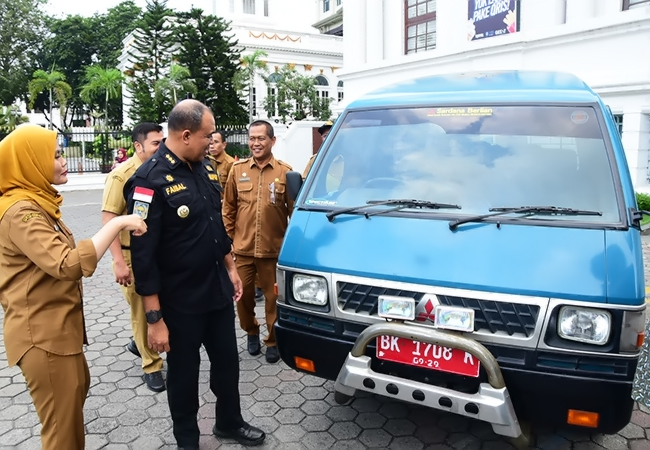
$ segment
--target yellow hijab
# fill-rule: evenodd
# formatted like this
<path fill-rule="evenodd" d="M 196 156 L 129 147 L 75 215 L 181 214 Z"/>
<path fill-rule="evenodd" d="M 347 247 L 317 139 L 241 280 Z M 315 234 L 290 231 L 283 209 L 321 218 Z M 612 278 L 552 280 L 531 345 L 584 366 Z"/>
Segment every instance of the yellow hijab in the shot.
<path fill-rule="evenodd" d="M 57 133 L 35 125 L 23 125 L 9 134 L 4 140 L 0 141 L 0 220 L 9 208 L 19 201 L 26 200 L 35 202 L 53 218 L 59 219 L 61 215 L 59 208 L 63 199 L 52 185 L 54 174 L 54 162 Z"/>

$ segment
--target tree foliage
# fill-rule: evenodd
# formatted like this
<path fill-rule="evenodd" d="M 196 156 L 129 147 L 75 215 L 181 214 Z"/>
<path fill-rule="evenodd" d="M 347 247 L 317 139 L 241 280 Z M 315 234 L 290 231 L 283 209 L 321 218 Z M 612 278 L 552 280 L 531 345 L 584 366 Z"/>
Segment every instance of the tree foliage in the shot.
<path fill-rule="evenodd" d="M 267 96 L 264 103 L 264 108 L 269 116 L 279 115 L 284 123 L 290 120 L 302 120 L 310 118 L 321 120 L 327 120 L 331 117 L 330 100 L 326 98 L 321 99 L 318 95 L 315 77 L 302 75 L 286 64 L 276 74 L 274 85 L 276 94 Z"/>
<path fill-rule="evenodd" d="M 172 25 L 173 11 L 166 6 L 168 0 L 147 0 L 146 9 L 135 31 L 135 40 L 129 55 L 133 64 L 128 73 L 130 77 L 129 88 L 132 98 L 132 106 L 130 112 L 131 119 L 136 122 L 149 121 L 158 123 L 164 122 L 172 106 L 170 99 L 156 93 L 155 85 L 165 76 L 170 67 L 174 45 L 174 31 Z"/>
<path fill-rule="evenodd" d="M 28 101 L 28 83 L 35 68 L 34 64 L 43 32 L 43 23 L 41 7 L 46 0 L 1 0 L 0 5 L 0 64 L 0 104 L 10 105 L 18 99 Z"/>
<path fill-rule="evenodd" d="M 89 105 L 94 105 L 101 104 L 104 109 L 104 123 L 108 126 L 109 117 L 108 113 L 109 101 L 115 98 L 121 98 L 124 77 L 118 69 L 106 69 L 98 65 L 92 65 L 87 67 L 85 76 L 86 84 L 84 84 L 80 92 L 81 98 Z"/>
<path fill-rule="evenodd" d="M 246 112 L 235 85 L 235 78 L 238 72 L 239 54 L 236 48 L 237 44 L 228 34 L 230 31 L 229 24 L 222 19 L 211 15 L 205 15 L 202 10 L 194 8 L 186 13 L 179 13 L 179 23 L 177 31 L 179 46 L 177 53 L 178 62 L 189 69 L 190 75 L 196 85 L 195 98 L 207 105 L 212 111 L 219 125 L 230 124 L 241 124 L 246 123 Z"/>
<path fill-rule="evenodd" d="M 44 93 L 48 93 L 49 113 L 49 120 L 51 129 L 53 127 L 52 118 L 52 110 L 55 100 L 60 109 L 65 109 L 68 100 L 72 95 L 72 90 L 70 86 L 66 81 L 65 75 L 53 69 L 48 72 L 40 69 L 35 71 L 32 79 L 29 83 L 29 96 L 30 107 L 32 107 L 34 102 L 39 94 Z"/>
<path fill-rule="evenodd" d="M 255 78 L 257 74 L 266 75 L 268 71 L 265 59 L 268 55 L 265 51 L 257 49 L 253 53 L 243 56 L 240 60 L 240 69 L 235 79 L 238 91 L 246 93 L 248 98 L 249 122 L 250 124 L 253 120 L 253 87 Z"/>
<path fill-rule="evenodd" d="M 194 82 L 191 78 L 190 70 L 172 61 L 168 74 L 156 82 L 156 95 L 164 96 L 172 99 L 173 104 L 177 104 L 179 95 L 196 94 L 196 86 Z"/>

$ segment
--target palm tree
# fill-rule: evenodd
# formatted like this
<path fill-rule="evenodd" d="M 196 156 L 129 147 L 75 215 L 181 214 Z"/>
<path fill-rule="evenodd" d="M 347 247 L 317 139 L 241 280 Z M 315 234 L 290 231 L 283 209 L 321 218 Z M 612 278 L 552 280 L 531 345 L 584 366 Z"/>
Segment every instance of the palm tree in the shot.
<path fill-rule="evenodd" d="M 104 109 L 105 125 L 108 125 L 108 104 L 110 99 L 119 97 L 121 94 L 121 89 L 124 78 L 123 74 L 116 68 L 110 69 L 105 69 L 98 65 L 92 65 L 87 67 L 85 76 L 86 82 L 80 93 L 81 98 L 88 104 L 92 104 L 92 97 L 99 94 L 104 94 Z"/>
<path fill-rule="evenodd" d="M 53 98 L 54 96 L 62 109 L 72 94 L 72 89 L 69 84 L 65 82 L 65 75 L 51 68 L 50 73 L 40 69 L 33 72 L 33 78 L 29 83 L 28 87 L 29 93 L 29 107 L 33 109 L 34 103 L 38 95 L 46 91 L 49 93 L 49 115 L 50 129 L 53 128 L 52 118 Z"/>
<path fill-rule="evenodd" d="M 171 95 L 174 106 L 178 101 L 177 96 L 178 92 L 182 92 L 195 94 L 197 92 L 197 88 L 193 80 L 190 78 L 191 74 L 187 68 L 173 62 L 170 67 L 169 75 L 160 79 L 156 83 L 155 88 L 157 92 L 163 95 Z"/>
<path fill-rule="evenodd" d="M 253 86 L 255 77 L 259 73 L 267 73 L 266 61 L 262 59 L 268 56 L 267 52 L 257 49 L 252 54 L 241 57 L 241 68 L 239 75 L 246 84 L 248 88 L 249 100 L 249 125 L 253 120 Z"/>

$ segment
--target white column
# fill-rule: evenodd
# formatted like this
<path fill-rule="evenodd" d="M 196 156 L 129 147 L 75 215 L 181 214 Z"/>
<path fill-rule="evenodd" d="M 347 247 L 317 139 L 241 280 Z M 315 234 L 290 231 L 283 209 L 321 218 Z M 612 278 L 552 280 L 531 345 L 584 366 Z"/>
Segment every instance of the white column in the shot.
<path fill-rule="evenodd" d="M 405 37 L 404 30 L 404 3 L 400 1 L 394 1 L 388 0 L 383 2 L 383 36 L 384 58 L 387 60 L 397 58 L 404 54 L 404 41 Z M 345 13 L 348 13 L 346 8 Z"/>
<path fill-rule="evenodd" d="M 621 12 L 622 8 L 621 2 L 617 1 L 605 0 L 597 0 L 596 9 L 596 16 L 601 17 L 609 17 L 614 14 Z"/>
<path fill-rule="evenodd" d="M 543 30 L 553 26 L 565 23 L 566 17 L 566 0 L 546 0 L 542 1 L 534 0 L 525 0 L 520 3 L 520 31 L 524 32 L 536 30 Z"/>
<path fill-rule="evenodd" d="M 566 0 L 566 23 L 574 23 L 583 21 L 583 20 L 591 18 L 595 16 L 596 8 L 596 2 L 593 0 Z"/>
<path fill-rule="evenodd" d="M 374 63 L 383 60 L 384 56 L 384 50 L 383 27 L 384 23 L 383 18 L 383 0 L 367 0 L 366 9 L 366 47 L 367 63 Z"/>
<path fill-rule="evenodd" d="M 446 52 L 455 50 L 467 49 L 468 11 L 468 2 L 455 0 L 438 0 L 436 6 L 436 48 Z"/>
<path fill-rule="evenodd" d="M 361 66 L 366 63 L 366 0 L 355 0 L 346 2 L 343 19 L 345 37 L 344 42 L 344 66 L 346 71 Z"/>
<path fill-rule="evenodd" d="M 628 165 L 635 188 L 648 185 L 648 174 L 650 151 L 650 115 L 636 111 L 632 112 L 625 112 L 623 118 L 623 127 L 622 140 Z"/>

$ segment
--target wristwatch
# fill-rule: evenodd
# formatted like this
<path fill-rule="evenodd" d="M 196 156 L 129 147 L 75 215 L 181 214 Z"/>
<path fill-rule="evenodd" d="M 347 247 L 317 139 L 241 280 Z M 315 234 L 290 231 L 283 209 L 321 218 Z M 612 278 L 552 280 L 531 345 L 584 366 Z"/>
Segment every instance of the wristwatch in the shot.
<path fill-rule="evenodd" d="M 148 324 L 153 324 L 157 323 L 161 318 L 162 320 L 162 314 L 160 310 L 151 310 L 147 312 L 146 312 L 145 316 Z"/>

